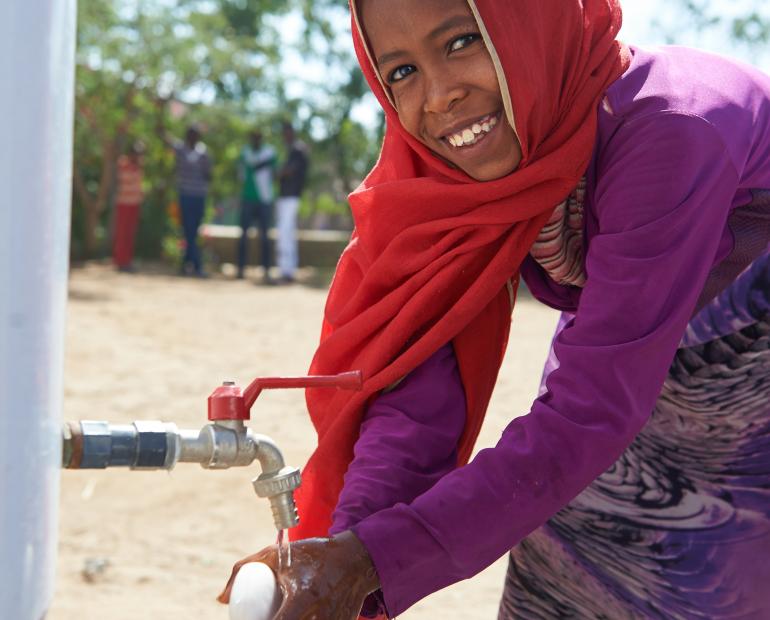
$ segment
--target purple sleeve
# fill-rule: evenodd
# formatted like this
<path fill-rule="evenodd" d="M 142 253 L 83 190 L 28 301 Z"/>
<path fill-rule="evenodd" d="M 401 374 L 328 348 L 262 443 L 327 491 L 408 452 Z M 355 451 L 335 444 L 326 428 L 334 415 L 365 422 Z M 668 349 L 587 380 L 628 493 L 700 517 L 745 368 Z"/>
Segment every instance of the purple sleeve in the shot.
<path fill-rule="evenodd" d="M 555 339 L 554 348 L 561 365 L 547 380 L 547 392 L 535 401 L 530 413 L 511 422 L 494 448 L 481 451 L 469 465 L 451 472 L 415 501 L 375 513 L 352 528 L 373 557 L 389 612 L 395 616 L 430 593 L 481 571 L 560 510 L 618 458 L 647 420 L 716 253 L 739 177 L 715 129 L 703 119 L 676 114 L 657 114 L 620 127 L 601 155 L 596 200 L 600 228 L 586 253 L 587 280 L 574 321 Z"/>
<path fill-rule="evenodd" d="M 411 502 L 457 466 L 457 445 L 465 423 L 465 397 L 451 344 L 446 344 L 401 381 L 394 389 L 379 396 L 367 410 L 354 451 L 354 459 L 345 475 L 343 490 L 334 513 L 330 535 L 346 530 L 371 514 L 400 502 Z"/>

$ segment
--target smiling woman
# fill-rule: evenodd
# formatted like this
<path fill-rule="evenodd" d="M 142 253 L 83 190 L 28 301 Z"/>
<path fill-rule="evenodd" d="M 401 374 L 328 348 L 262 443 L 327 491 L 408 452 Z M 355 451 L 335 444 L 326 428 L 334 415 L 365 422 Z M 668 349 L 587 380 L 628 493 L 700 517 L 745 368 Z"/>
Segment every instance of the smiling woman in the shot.
<path fill-rule="evenodd" d="M 292 531 L 294 563 L 277 574 L 286 595 L 276 620 L 396 616 L 430 593 L 477 573 L 510 550 L 510 566 L 500 607 L 500 620 L 571 618 L 768 618 L 770 565 L 756 561 L 770 554 L 770 408 L 770 78 L 733 61 L 680 47 L 646 50 L 616 41 L 622 14 L 617 0 L 361 0 L 352 4 L 354 45 L 363 71 L 388 120 L 380 160 L 350 200 L 356 231 L 337 267 L 311 372 L 326 375 L 359 368 L 365 380 L 361 393 L 308 390 L 307 399 L 319 446 L 305 468 L 298 498 L 300 525 Z M 502 362 L 520 273 L 537 300 L 563 311 L 540 393 L 528 415 L 512 417 L 498 444 L 468 461 Z M 275 548 L 252 557 L 276 566 Z"/>
<path fill-rule="evenodd" d="M 368 35 L 369 48 L 375 60 L 377 73 L 398 113 L 403 128 L 439 156 L 478 181 L 494 180 L 511 173 L 521 161 L 520 146 L 511 122 L 504 119 L 505 110 L 500 79 L 489 51 L 484 43 L 479 26 L 467 2 L 461 1 L 449 3 L 438 0 L 427 0 L 416 5 L 408 0 L 388 0 L 388 10 L 377 10 L 384 0 L 366 0 L 359 5 L 358 22 Z"/>

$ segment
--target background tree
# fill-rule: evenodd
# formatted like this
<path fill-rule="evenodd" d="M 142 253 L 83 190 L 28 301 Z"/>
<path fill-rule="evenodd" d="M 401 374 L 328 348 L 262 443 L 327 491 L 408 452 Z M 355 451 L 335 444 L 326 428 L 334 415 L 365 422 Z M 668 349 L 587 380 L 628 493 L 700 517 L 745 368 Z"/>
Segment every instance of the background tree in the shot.
<path fill-rule="evenodd" d="M 138 255 L 159 256 L 165 235 L 173 224 L 166 207 L 173 202 L 173 159 L 156 135 L 159 118 L 174 135 L 181 136 L 189 122 L 202 124 L 215 164 L 211 193 L 212 205 L 228 205 L 237 196 L 236 161 L 248 130 L 257 125 L 280 150 L 280 121 L 291 118 L 312 147 L 313 161 L 308 197 L 302 208 L 306 216 L 318 209 L 345 214 L 344 196 L 358 183 L 377 154 L 377 133 L 351 119 L 351 112 L 367 91 L 350 50 L 349 33 L 339 29 L 346 2 L 334 0 L 80 0 L 78 28 L 73 229 L 73 253 L 87 258 L 105 253 L 117 158 L 137 138 L 147 145 L 145 160 L 148 191 L 137 247 Z M 323 79 L 290 96 L 287 84 L 298 79 L 283 72 L 284 60 L 291 52 L 323 64 L 324 72 L 339 79 Z M 299 33 L 286 33 L 287 24 L 300 23 Z M 293 34 L 299 35 L 297 46 L 286 45 Z"/>
<path fill-rule="evenodd" d="M 722 0 L 678 0 L 664 8 L 663 15 L 656 20 L 657 27 L 663 32 L 670 43 L 690 42 L 708 47 L 713 47 L 712 42 L 730 40 L 737 45 L 736 49 L 750 62 L 759 66 L 766 66 L 770 60 L 767 45 L 770 41 L 770 7 L 766 0 L 736 0 L 729 2 Z"/>

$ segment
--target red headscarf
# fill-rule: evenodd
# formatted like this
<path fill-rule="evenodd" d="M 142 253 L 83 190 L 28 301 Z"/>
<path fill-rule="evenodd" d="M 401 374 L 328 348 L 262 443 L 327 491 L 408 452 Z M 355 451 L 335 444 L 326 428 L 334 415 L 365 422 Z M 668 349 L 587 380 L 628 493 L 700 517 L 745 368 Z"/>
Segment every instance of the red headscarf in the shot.
<path fill-rule="evenodd" d="M 356 226 L 350 243 L 340 259 L 327 301 L 320 344 L 309 371 L 316 375 L 359 369 L 363 372 L 364 386 L 360 393 L 311 388 L 307 393 L 308 409 L 319 436 L 319 445 L 303 472 L 303 481 L 297 495 L 301 524 L 291 532 L 293 539 L 327 535 L 366 405 L 379 392 L 407 374 L 448 341 L 453 342 L 466 395 L 467 424 L 459 445 L 460 465 L 467 463 L 487 407 L 506 345 L 518 268 L 553 209 L 575 188 L 587 168 L 596 137 L 597 108 L 608 86 L 626 70 L 631 56 L 615 38 L 622 22 L 618 0 L 539 0 L 532 2 L 505 0 L 469 1 L 496 67 L 504 99 L 510 95 L 509 120 L 512 113 L 524 157 L 516 172 L 495 181 L 477 182 L 437 157 L 404 130 L 371 62 L 353 10 L 353 38 L 361 68 L 387 116 L 387 129 L 380 159 L 362 185 L 349 198 Z"/>

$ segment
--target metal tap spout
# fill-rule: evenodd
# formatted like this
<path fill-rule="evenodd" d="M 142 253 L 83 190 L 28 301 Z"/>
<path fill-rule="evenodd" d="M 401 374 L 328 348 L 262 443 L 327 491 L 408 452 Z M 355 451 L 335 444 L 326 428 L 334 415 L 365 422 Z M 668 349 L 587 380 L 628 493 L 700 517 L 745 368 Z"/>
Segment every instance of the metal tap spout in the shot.
<path fill-rule="evenodd" d="M 252 435 L 257 447 L 257 458 L 260 463 L 263 473 L 251 481 L 258 497 L 268 498 L 271 504 L 274 522 L 279 530 L 292 528 L 300 523 L 294 498 L 294 490 L 301 485 L 301 477 L 299 469 L 285 465 L 282 453 L 272 439 L 263 435 Z"/>

